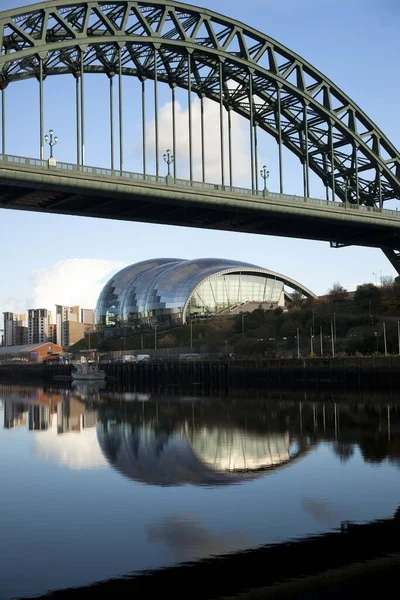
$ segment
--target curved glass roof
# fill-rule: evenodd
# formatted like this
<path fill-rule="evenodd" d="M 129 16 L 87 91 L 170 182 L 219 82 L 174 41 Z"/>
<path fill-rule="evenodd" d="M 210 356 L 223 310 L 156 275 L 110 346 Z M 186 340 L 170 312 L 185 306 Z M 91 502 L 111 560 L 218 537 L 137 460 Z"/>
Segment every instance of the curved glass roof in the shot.
<path fill-rule="evenodd" d="M 249 263 L 227 259 L 209 258 L 190 260 L 161 258 L 140 262 L 125 268 L 112 277 L 101 292 L 96 309 L 96 318 L 98 325 L 106 327 L 126 325 L 138 327 L 155 323 L 177 325 L 184 323 L 187 310 L 197 313 L 214 314 L 250 302 L 271 303 L 271 307 L 279 301 L 284 284 L 310 297 L 315 296 L 312 292 L 294 280 L 285 276 Z M 198 298 L 194 301 L 190 301 L 197 292 Z M 213 281 L 220 277 L 218 284 Z"/>

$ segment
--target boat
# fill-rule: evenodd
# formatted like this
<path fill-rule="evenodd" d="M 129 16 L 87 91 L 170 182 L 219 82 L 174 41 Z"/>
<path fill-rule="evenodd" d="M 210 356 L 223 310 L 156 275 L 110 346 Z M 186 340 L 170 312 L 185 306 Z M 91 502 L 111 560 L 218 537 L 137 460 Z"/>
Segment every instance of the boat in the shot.
<path fill-rule="evenodd" d="M 91 381 L 100 380 L 104 381 L 106 378 L 106 373 L 101 369 L 97 363 L 85 362 L 79 363 L 73 363 L 73 365 L 76 370 L 71 373 L 73 380 Z"/>

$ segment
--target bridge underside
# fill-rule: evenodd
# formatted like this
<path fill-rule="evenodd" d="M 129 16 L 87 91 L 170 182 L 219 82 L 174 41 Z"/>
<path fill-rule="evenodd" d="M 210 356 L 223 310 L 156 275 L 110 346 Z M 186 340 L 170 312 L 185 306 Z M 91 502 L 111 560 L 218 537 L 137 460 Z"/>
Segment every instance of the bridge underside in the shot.
<path fill-rule="evenodd" d="M 13 167 L 12 169 L 0 168 L 0 207 L 4 208 L 48 213 L 100 218 L 260 234 L 324 241 L 333 241 L 341 245 L 356 245 L 384 248 L 389 255 L 395 250 L 400 250 L 400 219 L 393 219 L 381 214 L 344 210 L 322 209 L 307 202 L 296 205 L 258 197 L 243 198 L 239 195 L 199 190 L 172 185 L 143 182 L 116 182 L 110 178 L 99 182 L 99 177 L 82 174 L 64 174 L 54 170 L 36 169 L 31 172 Z"/>

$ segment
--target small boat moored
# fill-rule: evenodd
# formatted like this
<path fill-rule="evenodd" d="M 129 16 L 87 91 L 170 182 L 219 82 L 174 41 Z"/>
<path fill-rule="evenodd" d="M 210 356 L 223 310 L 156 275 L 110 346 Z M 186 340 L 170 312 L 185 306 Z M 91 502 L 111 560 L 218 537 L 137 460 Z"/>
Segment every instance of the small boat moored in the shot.
<path fill-rule="evenodd" d="M 82 380 L 87 381 L 102 380 L 106 380 L 106 373 L 99 367 L 98 363 L 88 362 L 77 362 L 72 364 L 76 370 L 71 373 L 73 380 Z"/>

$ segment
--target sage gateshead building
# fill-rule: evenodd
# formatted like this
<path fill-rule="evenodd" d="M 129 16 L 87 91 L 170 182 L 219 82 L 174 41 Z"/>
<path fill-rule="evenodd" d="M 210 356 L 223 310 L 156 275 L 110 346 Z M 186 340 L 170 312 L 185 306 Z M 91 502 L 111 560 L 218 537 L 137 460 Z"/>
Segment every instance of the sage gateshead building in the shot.
<path fill-rule="evenodd" d="M 168 327 L 180 326 L 195 318 L 205 318 L 251 311 L 257 308 L 271 309 L 284 306 L 290 299 L 290 291 L 296 291 L 309 298 L 316 297 L 311 291 L 296 281 L 281 274 L 248 263 L 231 260 L 210 258 L 190 260 L 163 258 L 144 261 L 129 266 L 116 273 L 107 283 L 100 294 L 96 308 L 96 323 L 99 330 L 125 327 L 138 328 L 159 326 Z"/>

